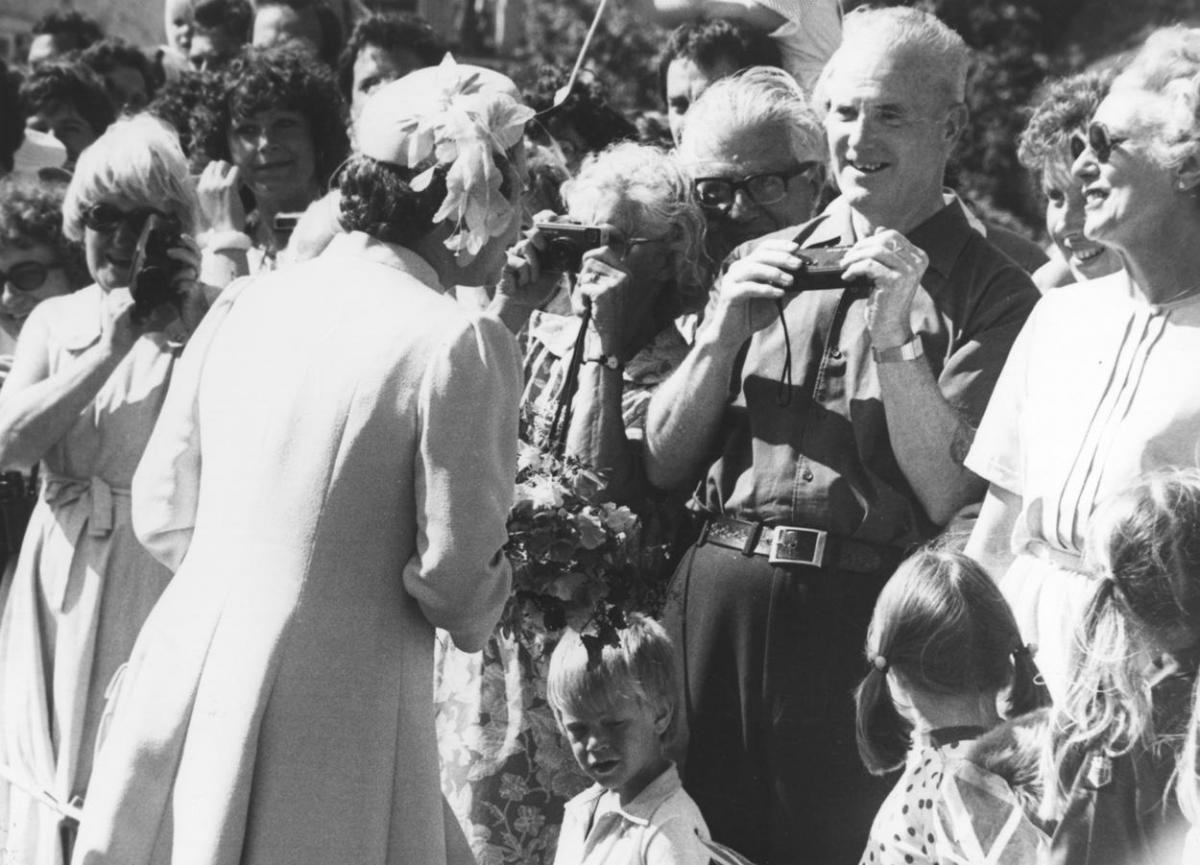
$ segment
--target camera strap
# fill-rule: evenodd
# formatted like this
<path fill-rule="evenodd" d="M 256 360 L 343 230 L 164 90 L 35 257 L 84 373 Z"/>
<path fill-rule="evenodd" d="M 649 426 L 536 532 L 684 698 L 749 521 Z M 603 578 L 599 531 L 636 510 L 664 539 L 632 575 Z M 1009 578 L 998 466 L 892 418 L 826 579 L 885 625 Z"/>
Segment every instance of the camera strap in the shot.
<path fill-rule="evenodd" d="M 564 381 L 559 393 L 554 417 L 548 434 L 547 445 L 550 452 L 557 460 L 564 457 L 569 430 L 574 396 L 578 388 L 578 378 L 583 359 L 584 348 L 592 315 L 592 307 L 590 298 L 584 298 L 584 309 L 580 317 L 580 327 L 572 351 Z"/>

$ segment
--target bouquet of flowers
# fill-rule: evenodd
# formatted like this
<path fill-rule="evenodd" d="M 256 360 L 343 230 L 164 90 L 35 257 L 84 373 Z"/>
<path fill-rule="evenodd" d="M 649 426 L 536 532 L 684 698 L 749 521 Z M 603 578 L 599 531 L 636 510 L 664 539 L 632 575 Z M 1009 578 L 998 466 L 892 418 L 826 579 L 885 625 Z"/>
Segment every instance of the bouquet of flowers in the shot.
<path fill-rule="evenodd" d="M 663 547 L 643 543 L 641 519 L 627 507 L 597 500 L 605 482 L 596 473 L 572 458 L 558 459 L 522 442 L 518 467 L 516 501 L 508 520 L 509 540 L 505 549 L 513 568 L 513 590 L 500 621 L 501 630 L 535 652 L 567 626 L 580 632 L 591 656 L 597 657 L 603 644 L 615 645 L 627 611 L 655 613 L 661 607 L 664 586 L 650 575 L 666 553 Z"/>

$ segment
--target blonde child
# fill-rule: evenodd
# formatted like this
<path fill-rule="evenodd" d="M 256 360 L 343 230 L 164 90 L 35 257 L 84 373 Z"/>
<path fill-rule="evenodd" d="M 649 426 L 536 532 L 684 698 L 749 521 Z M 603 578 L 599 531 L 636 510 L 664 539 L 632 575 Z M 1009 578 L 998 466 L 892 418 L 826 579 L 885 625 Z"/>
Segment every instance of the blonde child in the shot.
<path fill-rule="evenodd" d="M 999 708 L 1004 691 L 1005 715 L 1012 717 L 1045 705 L 1049 696 L 1036 680 L 1037 672 L 1028 650 L 1021 644 L 1015 619 L 994 582 L 971 558 L 948 550 L 924 549 L 902 563 L 879 596 L 867 635 L 866 654 L 871 668 L 856 692 L 858 745 L 865 766 L 874 774 L 905 770 L 876 815 L 861 861 L 865 865 L 905 865 L 972 860 L 944 852 L 963 847 L 939 818 L 944 780 L 971 742 L 1003 721 Z M 1025 850 L 1036 851 L 1036 830 L 1026 822 Z"/>
<path fill-rule="evenodd" d="M 1106 503 L 1093 519 L 1088 553 L 1102 579 L 1079 632 L 1066 699 L 1053 715 L 1042 817 L 1056 822 L 1049 861 L 1055 865 L 1134 865 L 1178 862 L 1186 823 L 1171 784 L 1190 708 L 1200 634 L 1200 473 L 1189 470 L 1152 474 Z"/>
<path fill-rule="evenodd" d="M 619 646 L 604 645 L 590 655 L 581 635 L 569 631 L 556 647 L 550 662 L 547 689 L 548 700 L 580 766 L 597 783 L 567 803 L 555 860 L 557 865 L 706 865 L 709 860 L 707 826 L 697 806 L 681 786 L 678 773 L 666 753 L 676 730 L 678 682 L 673 647 L 661 626 L 652 619 L 634 613 L 620 636 Z"/>

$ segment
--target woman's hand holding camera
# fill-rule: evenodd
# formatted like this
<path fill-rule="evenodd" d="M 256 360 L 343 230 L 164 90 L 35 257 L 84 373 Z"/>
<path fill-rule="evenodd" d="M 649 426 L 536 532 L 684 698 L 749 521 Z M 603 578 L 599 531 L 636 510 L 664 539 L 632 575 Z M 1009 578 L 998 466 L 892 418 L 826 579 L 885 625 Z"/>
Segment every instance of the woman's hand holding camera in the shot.
<path fill-rule="evenodd" d="M 631 273 L 608 245 L 584 253 L 582 266 L 577 278 L 572 298 L 572 304 L 577 314 L 582 312 L 585 305 L 590 304 L 592 311 L 590 327 L 599 342 L 598 350 L 600 354 L 617 358 L 624 364 L 636 353 L 629 344 L 629 335 L 634 329 L 628 320 L 630 303 Z"/>
<path fill-rule="evenodd" d="M 546 248 L 545 240 L 536 228 L 531 228 L 507 253 L 507 259 L 493 300 L 492 309 L 513 333 L 518 333 L 524 326 L 532 312 L 543 307 L 553 297 L 558 285 L 559 273 L 542 271 L 538 253 Z M 538 213 L 537 220 L 556 219 L 552 212 Z"/>

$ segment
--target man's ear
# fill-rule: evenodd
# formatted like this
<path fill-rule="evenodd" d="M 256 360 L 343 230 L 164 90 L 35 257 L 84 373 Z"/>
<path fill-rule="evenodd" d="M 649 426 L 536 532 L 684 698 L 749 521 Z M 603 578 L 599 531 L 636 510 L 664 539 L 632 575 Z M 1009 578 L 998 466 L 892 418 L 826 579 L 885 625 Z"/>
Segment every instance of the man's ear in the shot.
<path fill-rule="evenodd" d="M 945 137 L 949 145 L 956 143 L 963 133 L 969 119 L 969 113 L 965 103 L 960 102 L 954 104 L 948 109 L 945 122 Z"/>
<path fill-rule="evenodd" d="M 1193 194 L 1200 193 L 1200 161 L 1195 154 L 1187 157 L 1181 165 L 1175 169 L 1176 183 L 1176 188 L 1182 192 Z"/>
<path fill-rule="evenodd" d="M 673 708 L 668 704 L 663 704 L 659 709 L 654 720 L 654 729 L 660 738 L 665 735 L 670 726 L 673 715 Z"/>

